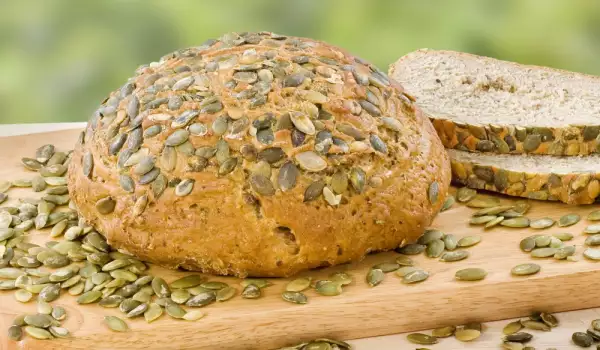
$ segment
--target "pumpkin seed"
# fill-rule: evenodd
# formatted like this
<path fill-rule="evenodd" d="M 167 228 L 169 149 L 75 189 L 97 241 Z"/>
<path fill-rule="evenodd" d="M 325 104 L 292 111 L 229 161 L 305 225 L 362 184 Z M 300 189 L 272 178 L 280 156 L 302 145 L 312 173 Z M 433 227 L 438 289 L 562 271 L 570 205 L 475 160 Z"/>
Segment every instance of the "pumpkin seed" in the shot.
<path fill-rule="evenodd" d="M 440 210 L 440 212 L 443 212 L 449 209 L 453 206 L 456 201 L 455 197 L 451 195 L 448 195 L 442 206 Z"/>
<path fill-rule="evenodd" d="M 351 184 L 353 189 L 359 194 L 363 192 L 366 180 L 366 174 L 364 170 L 356 167 L 351 169 L 349 176 L 350 182 Z"/>
<path fill-rule="evenodd" d="M 503 329 L 503 333 L 506 335 L 508 335 L 516 333 L 520 331 L 523 327 L 521 321 L 515 321 L 508 323 Z"/>
<path fill-rule="evenodd" d="M 526 264 L 521 264 L 516 266 L 511 269 L 511 273 L 514 275 L 518 276 L 522 276 L 535 274 L 540 271 L 541 267 L 539 265 L 532 263 L 524 263 Z"/>
<path fill-rule="evenodd" d="M 586 348 L 591 346 L 594 342 L 594 340 L 589 334 L 581 332 L 577 332 L 573 333 L 572 338 L 573 343 L 580 347 L 582 347 Z"/>
<path fill-rule="evenodd" d="M 314 182 L 305 189 L 303 201 L 306 202 L 312 201 L 318 198 L 321 194 L 325 186 L 325 182 L 321 180 Z M 252 187 L 252 183 L 251 181 L 251 185 Z M 252 175 L 251 178 L 252 180 Z"/>
<path fill-rule="evenodd" d="M 232 298 L 236 295 L 237 291 L 237 289 L 233 287 L 229 286 L 226 287 L 221 289 L 216 292 L 216 300 L 220 302 L 222 302 L 228 300 Z"/>
<path fill-rule="evenodd" d="M 39 293 L 39 298 L 44 301 L 49 302 L 51 302 L 59 298 L 60 294 L 60 286 L 57 284 L 49 284 L 43 288 Z"/>
<path fill-rule="evenodd" d="M 459 329 L 455 331 L 454 335 L 456 339 L 462 342 L 468 342 L 472 341 L 476 339 L 481 335 L 481 331 L 476 329 L 470 329 L 462 328 L 464 329 Z"/>
<path fill-rule="evenodd" d="M 478 244 L 481 240 L 481 236 L 466 236 L 458 240 L 457 245 L 459 247 L 469 247 Z"/>
<path fill-rule="evenodd" d="M 412 266 L 403 266 L 396 270 L 395 273 L 397 276 L 402 278 L 403 277 L 407 274 L 411 272 L 413 272 L 419 270 L 419 268 Z"/>
<path fill-rule="evenodd" d="M 310 135 L 314 135 L 316 131 L 315 127 L 309 116 L 301 112 L 293 112 L 289 114 L 293 124 L 297 129 L 305 134 Z"/>
<path fill-rule="evenodd" d="M 458 251 L 446 252 L 441 256 L 440 261 L 447 262 L 453 262 L 462 260 L 468 257 L 469 256 L 469 252 L 464 250 L 456 250 Z"/>
<path fill-rule="evenodd" d="M 123 320 L 118 317 L 114 316 L 105 316 L 104 319 L 105 324 L 107 325 L 110 330 L 118 332 L 125 332 L 129 330 L 128 326 L 127 325 Z"/>
<path fill-rule="evenodd" d="M 460 202 L 463 203 L 468 202 L 475 198 L 476 194 L 477 196 L 477 190 L 465 187 L 464 187 L 457 189 L 457 195 L 456 199 Z"/>
<path fill-rule="evenodd" d="M 421 244 L 408 244 L 404 246 L 396 249 L 397 252 L 401 254 L 408 255 L 417 255 L 423 252 L 426 248 L 426 246 Z"/>
<path fill-rule="evenodd" d="M 503 349 L 510 350 L 522 350 L 524 349 L 524 345 L 522 343 L 506 341 L 506 340 L 502 342 Z"/>
<path fill-rule="evenodd" d="M 444 242 L 441 240 L 434 240 L 427 245 L 426 252 L 426 256 L 427 256 L 431 258 L 438 258 L 444 252 L 445 246 Z"/>
<path fill-rule="evenodd" d="M 117 295 L 111 295 L 103 298 L 99 301 L 99 305 L 103 307 L 110 308 L 118 307 L 124 300 L 125 299 L 123 296 Z"/>
<path fill-rule="evenodd" d="M 11 325 L 8 330 L 8 337 L 10 340 L 17 341 L 21 340 L 22 336 L 22 330 L 21 326 L 15 325 Z"/>
<path fill-rule="evenodd" d="M 504 221 L 505 218 L 503 216 L 499 216 L 494 219 L 486 223 L 484 227 L 486 229 L 488 229 L 498 225 L 499 224 Z"/>
<path fill-rule="evenodd" d="M 194 287 L 199 285 L 205 281 L 205 280 L 206 279 L 199 275 L 190 275 L 183 277 L 171 283 L 170 286 L 173 289 L 181 289 Z"/>
<path fill-rule="evenodd" d="M 523 326 L 523 327 L 534 330 L 545 331 L 550 331 L 551 329 L 549 326 L 544 323 L 539 321 L 529 320 L 522 320 L 520 321 Z"/>
<path fill-rule="evenodd" d="M 429 277 L 429 273 L 423 270 L 418 269 L 416 270 L 408 273 L 403 276 L 402 282 L 406 284 L 409 284 L 421 282 L 425 280 Z"/>
<path fill-rule="evenodd" d="M 260 297 L 261 293 L 260 288 L 253 284 L 248 284 L 243 290 L 241 296 L 245 299 L 256 299 Z"/>
<path fill-rule="evenodd" d="M 282 299 L 291 303 L 302 304 L 306 304 L 308 301 L 307 297 L 303 293 L 299 292 L 284 291 L 282 294 Z"/>
<path fill-rule="evenodd" d="M 498 217 L 493 215 L 482 215 L 484 216 L 479 216 L 471 218 L 469 222 L 469 224 L 474 225 L 480 225 L 488 223 L 498 219 Z M 504 220 L 504 217 L 500 217 L 502 218 L 500 221 Z"/>
<path fill-rule="evenodd" d="M 596 341 L 600 340 L 600 332 L 595 330 L 596 329 L 587 329 L 586 332 L 589 335 Z"/>
<path fill-rule="evenodd" d="M 171 293 L 169 286 L 165 281 L 165 280 L 159 277 L 154 277 L 151 283 L 152 288 L 154 292 L 157 296 L 161 298 L 165 297 L 169 297 Z"/>
<path fill-rule="evenodd" d="M 554 256 L 557 251 L 557 248 L 546 247 L 544 248 L 538 248 L 531 251 L 531 257 L 538 258 L 543 258 L 550 257 Z"/>
<path fill-rule="evenodd" d="M 482 280 L 487 276 L 487 272 L 484 270 L 480 268 L 464 268 L 466 269 L 458 270 L 455 274 L 455 278 L 460 281 L 477 281 Z"/>
<path fill-rule="evenodd" d="M 366 279 L 367 283 L 372 287 L 379 285 L 384 280 L 385 274 L 381 269 L 375 269 L 371 268 L 367 274 Z"/>
<path fill-rule="evenodd" d="M 583 255 L 587 258 L 591 260 L 600 260 L 600 249 L 594 248 L 587 248 L 583 253 Z"/>
<path fill-rule="evenodd" d="M 48 328 L 48 329 L 53 336 L 59 338 L 64 338 L 68 337 L 70 333 L 69 333 L 68 329 L 67 329 L 63 327 L 52 326 Z"/>
<path fill-rule="evenodd" d="M 494 197 L 487 197 L 479 196 L 474 198 L 467 202 L 466 206 L 473 208 L 487 208 L 496 207 L 500 205 L 500 202 L 498 198 Z"/>
<path fill-rule="evenodd" d="M 323 280 L 321 281 L 317 281 L 315 287 L 316 291 L 320 294 L 326 296 L 336 296 L 341 294 L 342 292 L 342 287 L 341 283 L 333 281 Z"/>
<path fill-rule="evenodd" d="M 53 337 L 51 333 L 46 330 L 45 329 L 32 326 L 25 326 L 24 329 L 27 334 L 34 338 L 39 339 L 52 339 Z"/>
<path fill-rule="evenodd" d="M 600 319 L 596 319 L 591 322 L 591 326 L 592 326 L 594 330 L 599 331 L 600 331 Z"/>
<path fill-rule="evenodd" d="M 52 306 L 49 303 L 42 300 L 38 300 L 37 303 L 37 312 L 40 314 L 51 314 L 53 310 Z"/>
<path fill-rule="evenodd" d="M 552 235 L 562 241 L 570 241 L 572 238 L 573 240 L 573 235 L 570 233 L 556 233 Z"/>
<path fill-rule="evenodd" d="M 195 307 L 202 307 L 207 305 L 216 301 L 216 293 L 213 291 L 205 291 L 198 294 L 191 298 L 186 302 L 186 306 Z"/>
<path fill-rule="evenodd" d="M 545 247 L 549 246 L 551 241 L 551 237 L 546 235 L 541 235 L 534 238 L 536 247 Z"/>
<path fill-rule="evenodd" d="M 553 315 L 545 312 L 541 312 L 540 316 L 542 321 L 546 324 L 551 327 L 557 327 L 559 323 L 558 319 Z"/>
<path fill-rule="evenodd" d="M 530 227 L 536 229 L 543 229 L 548 228 L 554 225 L 555 221 L 550 218 L 547 217 L 539 219 L 533 220 L 530 223 Z"/>
<path fill-rule="evenodd" d="M 310 287 L 311 279 L 312 278 L 306 277 L 301 277 L 303 278 L 298 278 L 289 282 L 286 286 L 286 291 L 295 292 L 300 292 L 305 290 Z"/>
<path fill-rule="evenodd" d="M 270 180 L 266 177 L 262 175 L 258 174 L 251 174 L 249 178 L 249 183 L 253 190 L 259 194 L 266 196 L 270 196 L 275 194 L 275 189 L 273 185 Z M 307 201 L 306 198 L 306 193 L 305 196 L 305 201 Z"/>
<path fill-rule="evenodd" d="M 522 228 L 529 227 L 530 223 L 529 219 L 525 217 L 518 217 L 514 218 L 506 219 L 499 224 L 506 227 L 517 228 Z"/>
<path fill-rule="evenodd" d="M 278 176 L 278 183 L 281 190 L 285 192 L 295 187 L 298 175 L 299 175 L 299 171 L 295 164 L 291 162 L 285 162 L 281 167 Z"/>
<path fill-rule="evenodd" d="M 59 306 L 55 306 L 52 308 L 51 315 L 54 319 L 55 319 L 59 321 L 64 320 L 66 317 L 66 311 L 63 307 Z"/>
<path fill-rule="evenodd" d="M 327 167 L 327 162 L 316 153 L 311 151 L 307 151 L 305 152 L 299 153 L 294 156 L 296 160 L 302 168 L 308 171 L 313 172 L 317 172 L 323 170 Z"/>
<path fill-rule="evenodd" d="M 527 237 L 522 240 L 521 239 L 520 246 L 521 250 L 525 251 L 526 252 L 531 252 L 536 246 L 536 237 L 532 236 L 528 237 Z"/>
<path fill-rule="evenodd" d="M 379 269 L 383 271 L 381 272 L 387 273 L 395 271 L 399 268 L 400 268 L 400 264 L 393 262 L 385 262 L 383 263 L 377 264 L 372 267 L 372 269 Z"/>
<path fill-rule="evenodd" d="M 99 214 L 106 215 L 111 213 L 114 211 L 116 204 L 115 200 L 113 200 L 110 196 L 101 199 L 97 201 L 95 207 Z"/>
<path fill-rule="evenodd" d="M 26 290 L 20 289 L 15 292 L 15 299 L 20 302 L 22 303 L 26 303 L 28 302 L 32 299 L 33 295 L 32 293 Z"/>
<path fill-rule="evenodd" d="M 191 310 L 193 311 L 189 311 L 181 318 L 188 321 L 195 321 L 200 319 L 207 315 L 199 310 Z"/>
<path fill-rule="evenodd" d="M 33 314 L 29 315 L 25 315 L 24 320 L 25 324 L 41 328 L 46 328 L 53 324 L 53 320 L 49 315 L 45 314 Z"/>
<path fill-rule="evenodd" d="M 575 246 L 563 246 L 565 247 L 558 248 L 555 254 L 554 253 L 554 258 L 558 260 L 566 259 L 572 256 L 575 252 Z"/>
<path fill-rule="evenodd" d="M 439 342 L 437 338 L 437 337 L 421 333 L 412 333 L 407 335 L 407 340 L 412 343 L 422 345 L 431 345 L 436 344 Z"/>
<path fill-rule="evenodd" d="M 587 215 L 587 220 L 592 221 L 600 221 L 600 210 L 595 210 L 597 211 L 593 211 Z"/>
<path fill-rule="evenodd" d="M 440 240 L 444 237 L 444 233 L 441 231 L 434 229 L 428 229 L 418 238 L 417 243 L 420 244 L 427 245 L 431 242 L 435 240 Z"/>
<path fill-rule="evenodd" d="M 600 224 L 593 224 L 595 225 L 590 225 L 585 228 L 584 231 L 585 234 L 596 234 L 600 233 Z"/>
<path fill-rule="evenodd" d="M 456 330 L 456 326 L 444 326 L 446 327 L 437 328 L 432 330 L 432 336 L 436 337 L 437 338 L 444 338 L 452 336 Z"/>
<path fill-rule="evenodd" d="M 429 185 L 428 190 L 428 197 L 429 201 L 431 204 L 435 204 L 437 202 L 439 193 L 439 185 L 437 181 L 434 181 Z"/>
<path fill-rule="evenodd" d="M 600 245 L 600 234 L 596 234 L 586 238 L 585 243 L 586 245 L 591 246 L 595 246 Z"/>
<path fill-rule="evenodd" d="M 175 191 L 175 195 L 181 197 L 189 195 L 193 189 L 194 184 L 196 180 L 190 179 L 184 179 L 176 186 Z"/>
<path fill-rule="evenodd" d="M 581 217 L 577 214 L 568 214 L 561 217 L 558 222 L 558 226 L 561 227 L 566 227 L 571 226 L 579 222 Z"/>
<path fill-rule="evenodd" d="M 88 304 L 93 303 L 97 301 L 102 297 L 102 293 L 99 291 L 90 290 L 92 291 L 85 292 L 77 298 L 77 303 L 80 304 Z"/>

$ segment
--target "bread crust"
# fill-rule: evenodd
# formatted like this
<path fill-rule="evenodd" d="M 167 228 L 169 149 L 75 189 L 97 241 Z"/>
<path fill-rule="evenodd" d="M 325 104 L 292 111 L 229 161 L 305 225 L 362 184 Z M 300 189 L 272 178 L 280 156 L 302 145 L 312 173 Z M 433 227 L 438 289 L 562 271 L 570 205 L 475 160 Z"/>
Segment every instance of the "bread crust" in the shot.
<path fill-rule="evenodd" d="M 600 152 L 600 125 L 567 125 L 563 127 L 531 126 L 526 127 L 510 124 L 471 124 L 451 119 L 447 117 L 426 113 L 432 122 L 444 146 L 451 149 L 474 152 L 489 152 L 507 154 L 541 154 L 561 156 L 586 155 Z M 392 78 L 397 77 L 401 66 L 416 55 L 431 54 L 439 53 L 465 57 L 492 62 L 499 62 L 516 67 L 523 67 L 568 75 L 575 75 L 599 81 L 600 77 L 546 67 L 520 64 L 467 53 L 439 50 L 420 49 L 402 57 L 389 67 L 389 73 Z"/>
<path fill-rule="evenodd" d="M 360 260 L 369 252 L 394 249 L 399 245 L 416 239 L 430 223 L 444 201 L 450 181 L 449 159 L 430 122 L 404 94 L 398 83 L 360 85 L 351 71 L 344 71 L 343 65 L 352 65 L 356 71 L 374 75 L 377 69 L 335 47 L 311 39 L 277 37 L 270 33 L 258 33 L 244 43 L 230 47 L 227 42 L 241 37 L 232 34 L 206 46 L 179 51 L 162 59 L 160 63 L 138 69 L 138 74 L 128 82 L 135 85 L 130 94 L 121 98 L 113 114 L 106 115 L 107 105 L 127 87 L 113 93 L 92 118 L 74 151 L 68 175 L 70 193 L 82 216 L 108 239 L 109 245 L 145 260 L 172 268 L 181 268 L 223 275 L 275 277 L 292 275 L 302 270 Z M 204 123 L 208 130 L 206 134 L 189 138 L 196 155 L 201 147 L 212 146 L 224 139 L 229 145 L 229 159 L 236 157 L 237 167 L 222 175 L 223 164 L 213 157 L 206 158 L 206 167 L 199 171 L 190 171 L 190 156 L 185 154 L 186 150 L 177 148 L 177 163 L 172 171 L 162 157 L 167 138 L 180 128 L 171 128 L 174 119 L 162 120 L 150 117 L 157 114 L 181 115 L 184 111 L 195 110 L 202 101 L 186 101 L 175 111 L 170 111 L 164 103 L 155 109 L 149 108 L 143 93 L 156 84 L 147 84 L 153 74 L 162 75 L 155 82 L 167 80 L 174 70 L 184 66 L 191 67 L 192 74 L 208 76 L 210 89 L 224 105 L 220 112 L 200 112 L 194 121 Z M 251 127 L 234 136 L 228 134 L 235 120 L 229 116 L 228 132 L 220 136 L 210 127 L 220 115 L 241 110 L 251 125 L 267 113 L 272 113 L 278 121 L 285 112 L 304 108 L 298 100 L 299 90 L 312 91 L 319 86 L 326 87 L 327 101 L 319 104 L 319 109 L 331 114 L 334 118 L 320 120 L 320 125 L 351 146 L 345 153 L 334 146 L 320 156 L 326 160 L 326 169 L 307 172 L 298 161 L 297 154 L 316 148 L 315 135 L 307 135 L 302 145 L 294 146 L 290 140 L 293 129 L 275 130 L 273 144 L 263 145 L 258 142 Z M 249 107 L 248 101 L 237 103 L 225 85 L 236 70 L 227 68 L 208 73 L 196 73 L 194 64 L 205 67 L 215 60 L 232 55 L 240 57 L 253 48 L 259 55 L 269 51 L 276 51 L 277 58 L 294 66 L 294 56 L 306 55 L 313 71 L 311 85 L 287 89 L 276 75 L 265 103 L 257 107 Z M 144 137 L 139 147 L 156 160 L 153 171 L 161 172 L 152 183 L 143 184 L 134 167 L 119 166 L 119 158 L 128 146 L 128 142 L 116 155 L 109 152 L 121 133 L 127 133 L 130 140 L 136 128 L 136 117 L 128 117 L 115 125 L 127 111 L 135 94 L 139 99 L 140 126 L 145 134 L 152 126 L 160 125 L 161 132 L 151 137 Z M 341 194 L 341 204 L 333 205 L 321 195 L 316 200 L 306 201 L 305 193 L 309 185 L 322 180 L 330 189 L 333 175 L 339 171 L 349 175 L 354 168 L 361 168 L 366 175 L 364 190 L 360 193 L 350 185 Z M 258 162 L 243 154 L 242 148 L 250 143 L 259 151 L 278 145 L 285 153 L 284 159 L 272 164 L 267 178 L 274 184 L 275 193 L 260 193 L 248 183 Z M 400 121 L 400 131 L 384 128 L 380 116 L 373 116 L 363 108 L 359 114 L 351 114 L 352 101 L 364 101 L 368 88 L 379 94 L 381 114 Z M 387 144 L 387 154 L 379 154 L 368 141 L 358 144 L 349 136 L 339 132 L 338 125 L 349 123 L 366 135 L 377 135 Z M 286 160 L 300 166 L 294 188 L 283 191 L 276 180 Z M 188 195 L 176 196 L 177 183 L 190 180 L 194 187 Z M 120 176 L 126 174 L 136 183 L 133 192 L 128 192 L 120 183 Z M 154 98 L 168 98 L 179 93 L 171 89 L 158 92 Z M 343 82 L 325 84 L 318 72 Z M 99 206 L 98 201 L 112 201 L 114 210 Z M 91 175 L 86 175 L 90 157 L 94 160 Z M 163 192 L 156 181 L 170 183 Z M 433 183 L 438 189 L 432 198 L 430 187 Z M 273 48 L 273 40 L 285 44 Z M 187 91 L 199 92 L 191 87 Z"/>

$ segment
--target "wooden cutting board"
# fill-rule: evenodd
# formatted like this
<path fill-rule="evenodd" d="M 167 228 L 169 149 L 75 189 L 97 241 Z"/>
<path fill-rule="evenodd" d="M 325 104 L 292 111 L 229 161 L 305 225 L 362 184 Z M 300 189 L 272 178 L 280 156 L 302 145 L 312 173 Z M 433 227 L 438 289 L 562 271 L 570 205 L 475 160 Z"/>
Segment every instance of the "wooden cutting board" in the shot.
<path fill-rule="evenodd" d="M 287 280 L 274 278 L 273 285 L 263 290 L 265 296 L 256 300 L 245 300 L 238 296 L 227 302 L 213 304 L 203 309 L 207 314 L 206 318 L 193 322 L 173 320 L 167 315 L 149 325 L 143 319 L 127 320 L 131 330 L 126 333 L 111 332 L 103 324 L 104 315 L 123 315 L 117 310 L 91 305 L 80 306 L 75 303 L 75 298 L 65 293 L 52 304 L 65 306 L 69 316 L 63 324 L 72 332 L 72 338 L 62 340 L 40 341 L 27 336 L 19 343 L 6 340 L 6 331 L 15 315 L 25 312 L 35 313 L 35 303 L 22 304 L 14 300 L 13 291 L 0 291 L 0 349 L 11 349 L 270 349 L 320 337 L 351 339 L 426 329 L 449 324 L 462 324 L 469 321 L 490 321 L 526 315 L 535 310 L 555 312 L 596 307 L 600 306 L 600 290 L 593 285 L 600 277 L 599 265 L 582 257 L 584 236 L 581 232 L 588 222 L 584 219 L 576 225 L 565 229 L 553 227 L 543 233 L 570 232 L 576 236 L 572 243 L 577 245 L 577 262 L 538 260 L 543 269 L 536 276 L 517 278 L 510 276 L 510 269 L 517 264 L 533 261 L 528 255 L 520 251 L 518 244 L 522 238 L 539 231 L 498 227 L 485 231 L 467 224 L 473 209 L 456 203 L 453 208 L 439 215 L 431 226 L 460 237 L 473 234 L 482 235 L 482 243 L 468 249 L 471 255 L 468 259 L 453 263 L 444 263 L 421 255 L 414 258 L 419 266 L 430 272 L 430 278 L 422 284 L 405 285 L 392 273 L 377 287 L 369 288 L 364 281 L 368 268 L 376 263 L 395 260 L 396 253 L 371 254 L 363 262 L 302 273 L 315 279 L 324 278 L 335 271 L 347 271 L 355 277 L 354 283 L 345 287 L 342 295 L 334 297 L 319 296 L 312 289 L 306 292 L 310 302 L 304 306 L 283 302 L 280 295 Z M 9 180 L 33 176 L 20 165 L 20 158 L 33 155 L 36 148 L 45 143 L 53 143 L 61 150 L 70 150 L 76 139 L 78 130 L 14 137 L 0 138 L 0 179 Z M 599 206 L 568 206 L 561 204 L 532 201 L 532 208 L 527 215 L 533 219 L 547 216 L 557 219 L 562 215 L 574 212 L 584 217 Z M 487 279 L 477 282 L 459 282 L 454 279 L 454 272 L 464 267 L 481 267 L 488 271 Z M 150 273 L 162 276 L 169 282 L 186 274 L 151 266 Z M 47 240 L 47 232 L 30 231 L 30 241 L 41 243 Z M 11 189 L 8 193 L 12 199 L 33 195 L 29 190 Z M 232 278 L 210 277 L 239 287 L 239 280 Z M 509 202 L 508 197 L 502 197 L 502 202 Z"/>

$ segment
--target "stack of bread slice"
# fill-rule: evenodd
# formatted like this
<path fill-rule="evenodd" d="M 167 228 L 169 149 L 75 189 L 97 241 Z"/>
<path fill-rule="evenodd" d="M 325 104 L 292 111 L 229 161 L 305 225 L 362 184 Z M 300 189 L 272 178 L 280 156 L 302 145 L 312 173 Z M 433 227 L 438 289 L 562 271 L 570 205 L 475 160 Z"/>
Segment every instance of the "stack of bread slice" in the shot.
<path fill-rule="evenodd" d="M 588 204 L 600 200 L 600 77 L 547 68 L 523 65 L 464 53 L 423 49 L 404 56 L 390 67 L 390 76 L 402 84 L 408 94 L 414 96 L 417 103 L 432 121 L 439 136 L 451 157 L 453 182 L 473 188 L 494 191 L 514 196 L 543 200 L 556 200 L 571 204 Z"/>

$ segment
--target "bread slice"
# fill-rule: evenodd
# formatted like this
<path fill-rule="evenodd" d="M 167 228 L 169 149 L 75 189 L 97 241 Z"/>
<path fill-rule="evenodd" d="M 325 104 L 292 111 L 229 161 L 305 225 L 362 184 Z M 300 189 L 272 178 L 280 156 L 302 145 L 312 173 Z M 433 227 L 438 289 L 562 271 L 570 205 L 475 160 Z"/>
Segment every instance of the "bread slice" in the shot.
<path fill-rule="evenodd" d="M 515 154 L 584 155 L 600 152 L 600 77 L 541 67 L 524 65 L 458 52 L 422 49 L 411 53 L 401 58 L 390 67 L 390 76 L 402 84 L 407 93 L 415 97 L 417 103 L 431 119 L 442 141 L 447 148 L 477 152 L 511 153 Z"/>
<path fill-rule="evenodd" d="M 600 155 L 561 157 L 546 155 L 526 155 L 486 154 L 447 149 L 451 158 L 452 174 L 454 181 L 472 188 L 483 189 L 503 193 L 508 195 L 543 200 L 556 200 L 571 204 L 589 204 L 597 200 L 600 193 Z"/>

